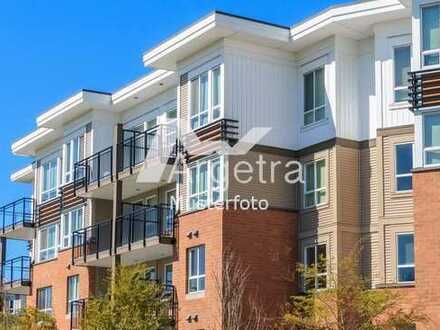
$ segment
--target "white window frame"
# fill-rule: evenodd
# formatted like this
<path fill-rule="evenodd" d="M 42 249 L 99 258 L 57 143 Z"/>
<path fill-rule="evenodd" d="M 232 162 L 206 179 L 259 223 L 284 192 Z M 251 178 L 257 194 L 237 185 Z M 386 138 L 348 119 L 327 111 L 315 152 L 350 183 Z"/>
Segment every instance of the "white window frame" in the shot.
<path fill-rule="evenodd" d="M 67 314 L 70 315 L 71 313 L 71 306 L 72 302 L 77 301 L 79 298 L 79 291 L 80 293 L 79 287 L 80 279 L 79 275 L 73 275 L 67 277 Z M 75 297 L 70 297 L 70 296 L 71 290 L 70 292 L 71 284 L 73 283 L 69 282 L 74 279 L 75 281 L 74 280 L 75 288 Z"/>
<path fill-rule="evenodd" d="M 59 235 L 59 223 L 51 223 L 53 224 L 49 224 L 42 227 L 38 230 L 38 259 L 37 257 L 38 262 L 44 262 L 56 259 L 58 255 Z M 42 232 L 45 231 L 49 231 L 50 226 L 51 227 L 55 227 L 55 239 L 54 246 L 43 249 L 41 248 L 42 236 Z M 53 249 L 54 251 L 54 256 L 50 258 L 46 257 L 48 258 L 42 260 L 41 255 L 42 252 L 47 252 Z"/>
<path fill-rule="evenodd" d="M 435 68 L 440 67 L 440 48 L 436 49 L 428 50 L 424 51 L 423 48 L 423 9 L 426 8 L 438 6 L 440 11 L 440 2 L 431 2 L 433 3 L 428 3 L 421 6 L 420 9 L 420 56 L 421 56 L 420 60 L 422 64 L 422 68 L 425 69 Z M 433 54 L 438 54 L 439 56 L 439 64 L 429 65 L 425 65 L 424 58 L 425 55 L 430 55 Z"/>
<path fill-rule="evenodd" d="M 397 174 L 397 159 L 398 161 L 397 152 L 397 146 L 402 145 L 409 145 L 409 143 L 412 147 L 412 167 L 414 167 L 414 143 L 412 142 L 401 142 L 403 143 L 398 143 L 394 144 L 394 165 L 395 181 L 394 179 L 395 187 L 395 192 L 397 193 L 401 193 L 412 192 L 412 189 L 408 190 L 398 190 L 398 178 L 406 177 L 410 177 L 412 178 L 413 176 L 411 170 L 409 173 L 401 174 Z"/>
<path fill-rule="evenodd" d="M 309 127 L 315 125 L 324 121 L 327 119 L 327 111 L 326 82 L 326 78 L 325 65 L 319 65 L 314 67 L 309 70 L 302 72 L 303 103 L 302 110 L 302 119 L 303 127 Z M 324 104 L 320 106 L 315 106 L 316 86 L 315 82 L 316 80 L 316 71 L 323 69 L 324 79 L 324 93 L 325 97 L 324 100 Z M 313 102 L 314 104 L 312 109 L 305 111 L 306 99 L 305 95 L 306 93 L 305 76 L 311 73 L 313 74 Z M 324 117 L 316 122 L 315 118 L 315 112 L 321 109 L 324 109 Z M 309 113 L 313 113 L 313 122 L 306 124 L 305 121 L 305 115 Z"/>
<path fill-rule="evenodd" d="M 303 208 L 306 209 L 312 208 L 318 206 L 325 205 L 328 200 L 328 189 L 327 191 L 328 183 L 328 174 L 327 159 L 321 158 L 308 162 L 304 164 L 304 168 L 303 201 Z M 317 163 L 324 160 L 325 174 L 324 186 L 320 188 L 317 188 Z M 311 165 L 313 163 L 314 171 L 314 181 L 312 190 L 307 190 L 307 181 L 306 170 L 307 166 Z M 310 194 L 314 192 L 314 204 L 312 205 L 306 206 L 306 194 Z M 325 197 L 324 201 L 320 203 L 316 203 L 318 199 L 317 200 L 318 192 L 325 191 Z"/>
<path fill-rule="evenodd" d="M 224 197 L 224 180 L 225 176 L 224 171 L 224 156 L 215 156 L 217 157 L 205 158 L 197 161 L 193 163 L 188 166 L 187 176 L 188 180 L 187 191 L 187 210 L 196 210 L 203 209 L 210 206 L 214 203 L 219 203 L 223 201 Z M 205 164 L 207 164 L 207 176 L 208 180 L 207 185 L 207 191 L 192 193 L 191 191 L 193 179 L 191 175 L 192 169 L 197 168 L 197 181 L 200 176 L 200 167 Z M 220 161 L 220 176 L 218 186 L 214 190 L 213 183 L 213 178 L 212 163 L 217 162 L 215 161 Z M 205 207 L 201 207 L 200 202 L 200 195 L 207 193 L 207 199 Z M 220 196 L 218 200 L 214 202 L 212 196 L 213 191 L 218 191 Z M 198 206 L 193 208 L 191 206 L 191 198 L 197 197 L 198 203 L 197 201 Z"/>
<path fill-rule="evenodd" d="M 209 69 L 199 73 L 190 77 L 188 81 L 188 96 L 189 102 L 188 131 L 193 131 L 201 128 L 208 125 L 214 121 L 223 118 L 224 114 L 223 100 L 224 96 L 224 64 L 219 64 L 213 66 Z M 192 81 L 198 78 L 199 88 L 199 109 L 201 104 L 200 99 L 200 77 L 205 74 L 208 74 L 208 109 L 202 112 L 198 112 L 195 116 L 191 114 L 192 110 L 193 102 L 191 95 L 192 95 Z M 219 100 L 219 104 L 215 106 L 213 104 L 213 78 L 212 80 L 213 72 L 218 69 L 220 70 Z M 193 128 L 191 124 L 193 118 L 198 117 L 207 112 L 208 116 L 207 124 L 200 125 L 200 119 L 198 126 Z M 213 118 L 214 110 L 219 110 L 219 114 L 218 118 Z"/>
<path fill-rule="evenodd" d="M 395 240 L 396 248 L 396 279 L 398 283 L 413 283 L 416 281 L 400 281 L 399 278 L 399 269 L 402 268 L 414 268 L 414 275 L 415 273 L 415 264 L 416 263 L 399 265 L 399 259 L 398 261 L 399 255 L 399 243 L 398 245 L 399 240 L 399 236 L 408 235 L 412 235 L 413 237 L 413 242 L 415 243 L 415 236 L 413 232 L 400 232 L 396 233 L 396 242 Z M 413 249 L 415 249 L 415 245 L 414 243 L 413 245 Z"/>
<path fill-rule="evenodd" d="M 82 226 L 78 229 L 81 229 L 85 227 L 85 207 L 83 206 L 84 207 L 75 208 L 71 209 L 68 211 L 62 214 L 61 222 L 60 237 L 60 248 L 62 249 L 66 249 L 71 247 L 72 241 L 72 216 L 74 212 L 78 212 L 81 211 L 82 217 Z M 66 224 L 68 227 L 68 235 L 65 235 L 65 230 Z M 65 244 L 66 238 L 67 240 L 67 244 Z"/>
<path fill-rule="evenodd" d="M 394 104 L 403 104 L 408 102 L 409 101 L 405 100 L 400 101 L 396 100 L 396 92 L 402 90 L 408 90 L 408 85 L 404 86 L 396 86 L 395 75 L 396 77 L 396 64 L 395 53 L 396 49 L 403 48 L 407 48 L 408 46 L 410 53 L 410 70 L 411 68 L 411 61 L 412 47 L 411 42 L 406 42 L 408 43 L 400 43 L 392 46 L 392 56 L 393 60 L 392 73 L 393 88 L 392 99 Z"/>
<path fill-rule="evenodd" d="M 321 290 L 327 288 L 328 288 L 328 251 L 329 253 L 328 244 L 326 242 L 322 242 L 318 243 L 310 244 L 305 246 L 303 251 L 304 255 L 304 265 L 306 272 L 307 270 L 307 266 L 308 262 L 307 257 L 307 249 L 312 248 L 314 249 L 315 264 L 315 268 L 318 261 L 318 246 L 323 245 L 325 246 L 326 257 L 325 266 L 326 271 L 322 273 L 316 273 L 314 277 L 315 277 L 315 282 L 314 289 L 319 291 L 318 286 L 318 278 L 321 277 L 325 277 L 326 279 L 326 287 L 324 288 L 320 288 Z M 303 283 L 303 290 L 305 291 L 306 289 L 305 284 L 307 283 Z"/>
<path fill-rule="evenodd" d="M 187 290 L 188 294 L 193 294 L 203 292 L 206 290 L 206 246 L 204 245 L 200 245 L 198 246 L 192 247 L 187 249 L 187 261 L 188 267 L 187 272 L 188 276 L 187 283 Z M 190 255 L 192 251 L 196 250 L 197 268 L 197 273 L 195 274 L 191 274 L 191 270 L 192 266 Z M 205 259 L 204 261 L 205 269 L 205 273 L 201 274 L 200 272 L 199 274 L 200 266 L 200 248 L 204 248 L 205 251 L 204 255 Z M 195 291 L 191 291 L 190 286 L 191 288 L 190 284 L 191 280 L 195 280 L 197 284 L 197 288 Z M 204 279 L 205 281 L 204 289 L 200 289 L 199 284 L 201 279 Z"/>
<path fill-rule="evenodd" d="M 424 114 L 422 117 L 422 139 L 423 159 L 423 163 L 424 167 L 439 167 L 440 165 L 439 163 L 435 164 L 428 164 L 426 154 L 427 156 L 427 152 L 435 151 L 439 151 L 440 153 L 440 144 L 439 146 L 429 147 L 425 147 L 425 135 L 426 125 L 425 121 L 426 117 L 431 116 L 440 116 L 440 113 L 427 113 L 429 114 Z"/>
<path fill-rule="evenodd" d="M 41 161 L 40 170 L 40 195 L 39 193 L 40 201 L 41 203 L 45 203 L 58 197 L 59 193 L 58 189 L 60 185 L 60 167 L 61 163 L 59 155 L 56 155 L 51 157 L 47 158 L 43 161 Z M 54 160 L 56 164 L 56 182 L 55 187 L 51 188 L 47 190 L 44 190 L 44 179 L 45 175 L 44 166 L 49 163 L 53 162 Z M 43 199 L 43 194 L 47 194 L 51 192 L 55 190 L 55 196 L 45 199 Z"/>
<path fill-rule="evenodd" d="M 79 140 L 78 143 L 78 161 L 82 161 L 81 157 L 86 157 L 86 140 L 85 129 L 81 129 L 79 132 L 66 139 L 63 145 L 63 163 L 62 180 L 63 184 L 67 184 L 73 181 L 74 175 L 74 166 L 75 162 L 73 161 L 74 157 L 74 149 L 73 147 L 75 140 Z M 70 160 L 71 164 L 67 164 L 67 145 L 69 144 L 71 145 L 70 152 Z M 81 147 L 81 137 L 83 140 L 83 149 L 84 155 L 80 155 Z M 66 177 L 69 176 L 69 178 Z"/>
<path fill-rule="evenodd" d="M 52 286 L 48 286 L 46 287 L 38 288 L 37 291 L 37 306 L 38 310 L 45 313 L 52 314 L 53 310 L 53 288 Z M 41 306 L 38 306 L 40 299 L 40 295 L 43 290 L 46 292 L 47 289 L 50 293 L 50 295 L 45 294 L 46 304 L 47 302 L 47 298 L 50 297 L 51 306 L 42 306 L 45 308 L 41 308 Z"/>

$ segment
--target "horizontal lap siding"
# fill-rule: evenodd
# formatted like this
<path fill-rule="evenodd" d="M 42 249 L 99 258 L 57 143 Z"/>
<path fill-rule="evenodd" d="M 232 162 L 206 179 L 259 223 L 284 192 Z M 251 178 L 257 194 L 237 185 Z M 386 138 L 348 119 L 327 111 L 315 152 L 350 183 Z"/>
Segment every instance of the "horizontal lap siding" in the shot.
<path fill-rule="evenodd" d="M 377 164 L 377 147 L 371 147 L 369 148 L 365 148 L 360 151 L 360 183 L 361 187 L 360 192 L 361 196 L 361 224 L 365 226 L 373 226 L 378 224 L 378 200 L 379 202 L 378 188 L 379 182 L 377 173 L 378 169 Z"/>

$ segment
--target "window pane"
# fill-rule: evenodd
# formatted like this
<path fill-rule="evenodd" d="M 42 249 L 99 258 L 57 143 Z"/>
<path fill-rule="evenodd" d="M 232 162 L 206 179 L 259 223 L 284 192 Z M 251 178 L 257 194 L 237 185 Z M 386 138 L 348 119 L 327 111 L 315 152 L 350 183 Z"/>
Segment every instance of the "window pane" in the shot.
<path fill-rule="evenodd" d="M 65 168 L 67 172 L 70 172 L 72 164 L 71 161 L 71 143 L 67 143 L 66 146 L 66 151 L 65 158 L 66 156 L 65 163 Z"/>
<path fill-rule="evenodd" d="M 177 118 L 177 108 L 173 107 L 174 108 L 169 109 L 166 114 L 167 120 L 168 121 L 169 121 L 173 120 Z"/>
<path fill-rule="evenodd" d="M 205 248 L 206 247 L 202 246 L 198 248 L 199 252 L 199 275 L 204 275 L 205 273 Z"/>
<path fill-rule="evenodd" d="M 189 256 L 190 268 L 189 275 L 192 276 L 197 275 L 197 254 L 195 249 L 191 249 L 193 250 L 190 250 L 190 258 Z"/>
<path fill-rule="evenodd" d="M 221 86 L 220 79 L 220 68 L 216 68 L 212 73 L 212 82 L 213 86 L 212 87 L 212 100 L 213 106 L 216 106 L 220 104 L 220 84 Z"/>
<path fill-rule="evenodd" d="M 404 47 L 394 48 L 394 69 L 395 87 L 408 86 L 408 73 L 410 70 L 410 49 L 409 45 Z M 403 90 L 407 95 L 407 91 Z"/>
<path fill-rule="evenodd" d="M 425 117 L 425 122 L 424 120 L 425 125 L 424 134 L 424 143 L 425 147 L 427 147 L 440 146 L 440 115 L 430 115 Z"/>
<path fill-rule="evenodd" d="M 198 290 L 200 291 L 205 290 L 205 277 L 203 277 L 199 279 L 199 286 Z"/>
<path fill-rule="evenodd" d="M 193 194 L 197 193 L 198 181 L 197 171 L 197 167 L 195 167 L 191 169 L 191 189 L 190 193 Z"/>
<path fill-rule="evenodd" d="M 318 273 L 325 273 L 326 271 L 326 246 L 325 244 L 321 244 L 317 246 L 317 259 L 318 257 L 317 263 L 317 267 Z"/>
<path fill-rule="evenodd" d="M 315 203 L 315 194 L 314 192 L 310 192 L 305 195 L 305 207 L 309 207 L 314 205 Z"/>
<path fill-rule="evenodd" d="M 400 102 L 408 100 L 408 91 L 409 90 L 405 89 L 394 90 L 394 98 L 395 102 Z"/>
<path fill-rule="evenodd" d="M 314 165 L 313 163 L 311 164 L 307 164 L 306 167 L 306 179 L 305 177 L 306 183 L 305 181 L 306 187 L 306 191 L 310 191 L 314 190 L 315 185 L 314 184 Z"/>
<path fill-rule="evenodd" d="M 397 180 L 397 191 L 405 191 L 412 190 L 412 176 L 406 176 L 404 177 L 398 177 Z"/>
<path fill-rule="evenodd" d="M 324 70 L 325 69 L 321 68 L 315 71 L 315 107 L 323 106 L 325 103 L 325 85 L 324 74 Z"/>
<path fill-rule="evenodd" d="M 313 94 L 314 85 L 313 72 L 304 75 L 304 109 L 305 111 L 310 110 L 314 108 L 314 92 Z"/>
<path fill-rule="evenodd" d="M 306 248 L 306 266 L 311 267 L 315 264 L 315 246 Z"/>
<path fill-rule="evenodd" d="M 321 160 L 316 163 L 317 187 L 316 185 L 316 188 L 321 188 L 325 187 L 326 174 L 325 161 L 323 160 Z"/>
<path fill-rule="evenodd" d="M 322 107 L 315 110 L 315 122 L 317 122 L 321 120 L 325 119 L 325 107 Z"/>
<path fill-rule="evenodd" d="M 414 239 L 413 234 L 405 234 L 403 235 L 398 235 L 398 264 L 401 265 L 406 265 L 413 264 L 414 262 Z"/>
<path fill-rule="evenodd" d="M 440 150 L 436 150 L 438 151 L 430 151 L 426 152 L 426 163 L 432 165 L 436 164 L 440 164 Z"/>
<path fill-rule="evenodd" d="M 189 284 L 189 292 L 196 292 L 197 290 L 197 279 L 190 279 Z"/>
<path fill-rule="evenodd" d="M 312 111 L 309 112 L 304 115 L 304 125 L 312 124 L 314 120 L 314 112 Z"/>
<path fill-rule="evenodd" d="M 205 73 L 200 76 L 200 104 L 201 102 L 200 111 L 201 112 L 208 110 L 208 75 L 209 74 Z"/>
<path fill-rule="evenodd" d="M 404 267 L 398 269 L 398 278 L 399 282 L 411 282 L 415 280 L 415 271 L 414 267 Z"/>
<path fill-rule="evenodd" d="M 440 19 L 440 6 L 432 6 L 428 7 L 422 8 L 422 19 L 423 27 L 422 25 L 423 41 L 423 50 L 429 50 L 436 49 L 440 48 L 440 29 L 439 25 Z"/>
<path fill-rule="evenodd" d="M 199 80 L 198 78 L 191 81 L 191 115 L 196 115 L 199 111 Z"/>
<path fill-rule="evenodd" d="M 199 192 L 203 192 L 207 191 L 208 187 L 208 167 L 207 163 L 203 163 L 205 164 L 200 165 L 199 176 Z"/>
<path fill-rule="evenodd" d="M 402 144 L 400 145 L 396 145 L 396 174 L 410 174 L 413 166 L 413 151 L 412 153 L 413 148 L 412 144 Z"/>
<path fill-rule="evenodd" d="M 428 66 L 432 65 L 436 65 L 440 64 L 440 54 L 434 53 L 436 54 L 430 54 L 424 55 L 423 60 L 424 65 Z"/>

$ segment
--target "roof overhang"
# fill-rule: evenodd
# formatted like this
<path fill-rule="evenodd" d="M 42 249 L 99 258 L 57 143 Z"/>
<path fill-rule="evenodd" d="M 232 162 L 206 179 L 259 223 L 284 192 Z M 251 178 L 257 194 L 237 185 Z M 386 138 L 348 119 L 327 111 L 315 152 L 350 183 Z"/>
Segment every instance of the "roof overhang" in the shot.
<path fill-rule="evenodd" d="M 252 42 L 257 42 L 261 45 L 273 47 L 280 47 L 287 44 L 289 40 L 289 28 L 269 23 L 251 19 L 216 11 L 195 23 L 174 36 L 168 39 L 154 48 L 144 53 L 143 58 L 144 65 L 160 69 L 169 70 L 173 71 L 177 69 L 177 63 L 181 60 L 207 47 L 211 44 L 220 39 L 228 37 L 232 37 L 246 40 Z"/>
<path fill-rule="evenodd" d="M 348 36 L 358 40 L 366 38 L 372 35 L 374 25 L 386 21 L 395 20 L 407 17 L 411 18 L 411 9 L 408 1 L 402 0 L 375 0 L 371 1 L 364 1 L 355 3 L 332 7 L 292 27 L 290 37 L 292 42 L 293 50 L 297 50 L 323 39 L 336 34 L 340 34 Z"/>
<path fill-rule="evenodd" d="M 54 129 L 61 126 L 70 121 L 82 115 L 91 109 L 104 109 L 110 106 L 111 102 L 111 94 L 107 93 L 88 90 L 82 90 L 73 96 L 37 117 L 37 127 L 53 128 Z"/>
<path fill-rule="evenodd" d="M 143 77 L 112 94 L 112 110 L 118 112 L 130 108 L 164 92 L 173 86 L 177 86 L 178 81 L 176 72 L 162 70 L 157 70 Z"/>
<path fill-rule="evenodd" d="M 37 150 L 52 142 L 57 139 L 56 129 L 48 128 L 41 127 L 17 141 L 12 144 L 11 149 L 13 154 L 23 156 L 35 156 Z"/>
<path fill-rule="evenodd" d="M 32 182 L 34 178 L 33 165 L 31 164 L 11 174 L 10 178 L 12 182 L 27 183 L 28 183 Z"/>

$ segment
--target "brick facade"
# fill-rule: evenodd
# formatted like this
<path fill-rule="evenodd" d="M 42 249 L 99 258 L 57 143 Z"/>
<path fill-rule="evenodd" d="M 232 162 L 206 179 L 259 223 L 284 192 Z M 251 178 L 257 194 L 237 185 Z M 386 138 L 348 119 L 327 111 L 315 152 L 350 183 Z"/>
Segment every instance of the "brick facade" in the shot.
<path fill-rule="evenodd" d="M 288 297 L 295 292 L 294 273 L 297 253 L 296 246 L 296 213 L 276 210 L 254 211 L 212 209 L 187 214 L 179 217 L 178 240 L 177 249 L 178 255 L 173 265 L 173 282 L 177 289 L 179 309 L 178 314 L 178 329 L 221 329 L 221 319 L 218 295 L 214 279 L 216 272 L 221 272 L 222 259 L 223 251 L 227 248 L 233 250 L 240 260 L 244 260 L 249 269 L 249 277 L 248 294 L 256 297 L 263 306 L 271 306 L 264 311 L 271 316 L 277 316 Z M 204 293 L 191 295 L 187 293 L 187 249 L 198 245 L 205 245 L 206 253 L 206 289 Z M 188 322 L 187 317 L 197 315 L 198 321 Z"/>
<path fill-rule="evenodd" d="M 436 329 L 440 328 L 440 290 L 438 284 L 440 281 L 440 273 L 437 266 L 440 262 L 440 223 L 439 219 L 440 209 L 440 170 L 425 170 L 413 173 L 414 191 L 415 239 L 416 286 L 417 295 L 424 310 L 431 319 L 431 323 L 427 328 L 432 329 Z"/>
<path fill-rule="evenodd" d="M 87 267 L 79 267 L 71 266 L 71 249 L 59 252 L 57 259 L 39 264 L 35 264 L 33 268 L 32 293 L 28 300 L 28 305 L 32 307 L 36 307 L 37 293 L 37 289 L 52 286 L 52 301 L 53 315 L 56 319 L 59 330 L 66 330 L 70 329 L 70 318 L 67 312 L 67 280 L 69 276 L 79 275 L 79 298 L 88 298 L 94 290 L 95 276 L 95 272 L 93 268 Z"/>

